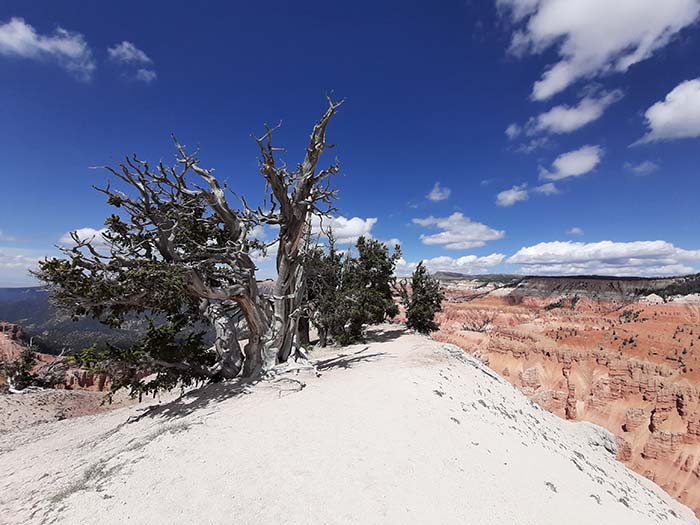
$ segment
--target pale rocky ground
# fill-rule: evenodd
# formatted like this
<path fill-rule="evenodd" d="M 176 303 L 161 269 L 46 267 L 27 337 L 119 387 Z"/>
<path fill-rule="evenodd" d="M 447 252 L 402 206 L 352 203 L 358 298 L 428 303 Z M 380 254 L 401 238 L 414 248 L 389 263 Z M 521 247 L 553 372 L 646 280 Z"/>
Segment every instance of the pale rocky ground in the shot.
<path fill-rule="evenodd" d="M 76 369 L 70 369 L 67 374 L 65 384 L 53 389 L 30 388 L 18 393 L 9 394 L 4 376 L 0 372 L 0 433 L 40 423 L 44 423 L 74 417 L 94 414 L 135 403 L 124 392 L 120 392 L 115 395 L 111 404 L 105 402 L 105 392 L 94 391 L 104 387 L 104 381 L 100 382 L 90 374 Z M 13 361 L 26 348 L 27 338 L 17 336 L 22 333 L 19 326 L 0 321 L 0 360 Z M 54 361 L 56 357 L 48 354 L 36 353 L 38 361 L 35 371 Z"/>
<path fill-rule="evenodd" d="M 616 460 L 612 434 L 588 423 L 567 422 L 539 408 L 482 363 L 458 349 L 387 325 L 373 331 L 371 344 L 313 353 L 321 376 L 309 370 L 285 374 L 252 385 L 218 384 L 190 393 L 172 403 L 152 407 L 132 406 L 101 414 L 36 425 L 0 435 L 0 522 L 5 523 L 326 523 L 613 524 L 624 525 L 698 523 L 691 511 Z"/>
<path fill-rule="evenodd" d="M 106 402 L 104 392 L 47 389 L 38 391 L 30 391 L 14 394 L 0 394 L 0 434 L 33 425 L 104 412 L 136 403 L 123 392 L 116 395 L 114 401 L 110 404 Z"/>

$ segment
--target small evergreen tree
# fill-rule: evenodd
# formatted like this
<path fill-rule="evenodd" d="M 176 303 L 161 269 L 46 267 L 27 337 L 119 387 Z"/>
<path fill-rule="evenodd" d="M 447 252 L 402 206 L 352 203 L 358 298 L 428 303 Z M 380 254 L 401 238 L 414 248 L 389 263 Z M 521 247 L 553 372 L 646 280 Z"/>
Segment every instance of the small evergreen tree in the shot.
<path fill-rule="evenodd" d="M 327 233 L 328 241 L 327 252 L 322 245 L 316 246 L 308 252 L 304 264 L 306 284 L 306 296 L 308 317 L 318 332 L 320 346 L 326 346 L 330 337 L 342 330 L 343 322 L 343 309 L 338 307 L 341 300 L 341 291 L 340 287 L 343 264 L 343 255 L 336 250 L 334 237 L 331 230 Z"/>
<path fill-rule="evenodd" d="M 368 324 L 377 324 L 396 316 L 399 312 L 392 295 L 392 288 L 395 284 L 394 271 L 401 254 L 399 245 L 395 246 L 394 253 L 390 254 L 387 246 L 379 241 L 361 236 L 356 243 L 358 255 L 355 259 L 347 255 L 341 276 L 342 290 L 341 303 L 347 313 L 348 320 L 342 332 L 335 335 L 341 344 L 349 344 L 363 340 L 363 325 Z"/>
<path fill-rule="evenodd" d="M 388 247 L 379 241 L 360 237 L 357 242 L 357 258 L 349 252 L 343 255 L 336 251 L 331 232 L 327 251 L 322 247 L 318 247 L 310 253 L 305 264 L 307 291 L 311 321 L 318 330 L 320 346 L 325 346 L 330 338 L 342 345 L 355 343 L 363 339 L 363 329 L 365 325 L 383 322 L 388 317 L 393 317 L 398 314 L 398 308 L 393 300 L 392 291 L 394 284 L 394 270 L 400 255 L 400 248 L 396 246 L 393 254 L 390 254 Z"/>
<path fill-rule="evenodd" d="M 358 255 L 356 269 L 355 267 L 360 292 L 360 304 L 366 313 L 366 323 L 375 324 L 383 322 L 387 318 L 392 318 L 399 314 L 398 307 L 393 299 L 392 288 L 395 283 L 394 273 L 396 265 L 401 256 L 400 246 L 396 245 L 393 252 L 390 256 L 388 246 L 377 240 L 360 237 L 357 242 Z"/>
<path fill-rule="evenodd" d="M 64 359 L 62 355 L 55 357 L 53 361 L 46 363 L 41 362 L 35 347 L 30 344 L 26 347 L 13 359 L 0 359 L 0 374 L 5 377 L 9 388 L 18 391 L 31 387 L 53 388 L 57 385 L 64 383 L 69 363 L 69 359 Z"/>
<path fill-rule="evenodd" d="M 17 390 L 22 390 L 35 384 L 35 378 L 33 370 L 37 363 L 37 359 L 36 354 L 32 348 L 28 347 L 20 352 L 16 359 L 7 361 L 0 362 L 0 366 L 5 376 L 10 387 Z"/>
<path fill-rule="evenodd" d="M 401 283 L 401 290 L 402 302 L 406 310 L 406 324 L 408 328 L 427 335 L 439 329 L 439 324 L 435 322 L 435 313 L 442 311 L 442 302 L 444 298 L 444 293 L 440 286 L 439 280 L 431 276 L 421 261 L 411 276 L 410 294 L 407 288 L 406 280 Z"/>

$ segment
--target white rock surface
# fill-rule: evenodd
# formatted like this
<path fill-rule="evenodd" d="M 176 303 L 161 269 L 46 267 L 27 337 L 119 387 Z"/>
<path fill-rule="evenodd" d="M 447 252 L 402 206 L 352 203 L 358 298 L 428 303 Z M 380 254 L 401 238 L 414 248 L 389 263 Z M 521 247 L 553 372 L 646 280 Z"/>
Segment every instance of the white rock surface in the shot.
<path fill-rule="evenodd" d="M 644 297 L 640 300 L 640 302 L 652 304 L 662 304 L 664 301 L 663 297 L 660 296 L 652 293 Z"/>
<path fill-rule="evenodd" d="M 684 304 L 700 304 L 700 294 L 694 293 L 695 294 L 679 295 L 671 296 L 669 299 L 670 302 L 674 302 Z"/>
<path fill-rule="evenodd" d="M 148 411 L 131 407 L 105 414 L 50 423 L 0 435 L 0 520 L 4 523 L 288 523 L 449 523 L 472 524 L 608 524 L 625 525 L 698 523 L 689 510 L 614 459 L 614 439 L 607 431 L 589 424 L 566 422 L 540 409 L 484 365 L 461 351 L 387 325 L 373 335 L 382 341 L 339 350 L 316 353 L 322 376 L 306 372 L 236 390 L 235 385 L 213 385 L 185 396 L 183 400 Z M 129 417 L 141 414 L 137 421 L 126 423 Z"/>

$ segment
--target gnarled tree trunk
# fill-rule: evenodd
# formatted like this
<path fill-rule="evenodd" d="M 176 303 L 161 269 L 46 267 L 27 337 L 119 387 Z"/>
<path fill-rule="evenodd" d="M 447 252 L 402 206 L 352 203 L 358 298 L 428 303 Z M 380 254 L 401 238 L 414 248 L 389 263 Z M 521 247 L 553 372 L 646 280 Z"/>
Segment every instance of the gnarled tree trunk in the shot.
<path fill-rule="evenodd" d="M 302 347 L 306 347 L 310 345 L 310 321 L 308 316 L 304 314 L 305 315 L 300 316 L 298 321 L 297 338 L 298 344 Z"/>
<path fill-rule="evenodd" d="M 217 362 L 218 373 L 222 379 L 231 379 L 236 377 L 241 371 L 243 367 L 244 356 L 238 341 L 237 319 L 226 307 L 223 303 L 211 303 L 206 306 L 205 314 L 214 328 L 215 332 L 214 348 L 218 356 L 218 364 Z"/>
<path fill-rule="evenodd" d="M 276 350 L 278 363 L 287 361 L 295 348 L 298 321 L 301 314 L 300 310 L 303 287 L 303 267 L 300 263 L 300 247 L 306 223 L 294 219 L 287 228 L 280 232 L 280 245 L 277 256 L 277 265 L 278 277 L 276 282 L 274 296 L 276 336 L 273 346 Z"/>
<path fill-rule="evenodd" d="M 272 223 L 280 225 L 278 254 L 276 259 L 278 276 L 274 292 L 274 340 L 273 345 L 277 363 L 286 362 L 299 345 L 297 340 L 298 322 L 301 315 L 303 291 L 302 243 L 309 232 L 311 216 L 315 214 L 326 214 L 329 210 L 319 210 L 318 205 L 323 202 L 329 206 L 336 193 L 328 187 L 329 178 L 340 170 L 337 163 L 324 170 L 317 170 L 319 159 L 324 150 L 333 146 L 326 143 L 326 127 L 342 102 L 336 103 L 329 99 L 329 107 L 320 120 L 314 126 L 304 160 L 293 173 L 286 170 L 286 166 L 277 166 L 271 139 L 274 129 L 269 129 L 263 137 L 256 139 L 262 153 L 261 170 L 269 186 L 273 200 L 279 205 L 279 212 Z"/>
<path fill-rule="evenodd" d="M 266 298 L 258 296 L 239 303 L 245 313 L 248 326 L 248 340 L 244 348 L 244 362 L 242 376 L 247 377 L 252 377 L 269 368 L 275 364 L 275 356 L 269 350 L 269 342 L 272 338 L 273 326 L 271 322 L 271 308 Z"/>

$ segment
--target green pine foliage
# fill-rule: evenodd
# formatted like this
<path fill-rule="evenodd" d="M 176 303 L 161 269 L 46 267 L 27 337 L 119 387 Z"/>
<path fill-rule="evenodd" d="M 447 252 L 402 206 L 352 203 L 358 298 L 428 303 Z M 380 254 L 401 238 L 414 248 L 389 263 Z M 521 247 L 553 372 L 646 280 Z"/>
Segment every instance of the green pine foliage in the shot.
<path fill-rule="evenodd" d="M 442 311 L 442 302 L 444 298 L 444 293 L 441 288 L 439 280 L 431 276 L 421 261 L 413 272 L 410 283 L 410 294 L 405 281 L 402 282 L 401 291 L 403 305 L 406 309 L 406 324 L 408 328 L 427 335 L 439 329 L 439 325 L 435 320 L 435 313 Z"/>
<path fill-rule="evenodd" d="M 173 324 L 168 323 L 158 326 L 149 320 L 149 327 L 143 340 L 134 346 L 123 348 L 110 345 L 104 351 L 93 347 L 84 350 L 70 358 L 75 366 L 97 373 L 105 373 L 111 378 L 111 384 L 107 399 L 111 402 L 113 394 L 123 388 L 128 390 L 130 397 L 141 400 L 144 395 L 154 395 L 160 391 L 172 389 L 178 387 L 183 388 L 204 382 L 207 377 L 205 370 L 216 362 L 216 355 L 208 345 L 203 343 L 203 332 L 194 332 L 186 330 L 186 322 L 182 320 Z M 151 376 L 147 382 L 142 380 L 147 376 Z"/>
<path fill-rule="evenodd" d="M 391 254 L 389 248 L 379 241 L 360 237 L 356 245 L 357 256 L 349 252 L 341 254 L 336 250 L 332 232 L 329 236 L 329 245 L 327 250 L 320 246 L 313 250 L 305 265 L 309 303 L 310 317 L 319 334 L 320 345 L 324 346 L 331 340 L 342 345 L 352 344 L 364 340 L 364 327 L 369 324 L 376 324 L 398 315 L 398 308 L 393 299 L 394 271 L 401 254 L 398 245 Z"/>
<path fill-rule="evenodd" d="M 306 304 L 310 320 L 316 329 L 318 333 L 321 346 L 326 346 L 330 338 L 341 331 L 344 324 L 343 308 L 337 307 L 341 303 L 343 268 L 343 254 L 336 249 L 333 235 L 331 230 L 328 234 L 328 248 L 326 249 L 322 246 L 316 246 L 308 252 L 304 264 L 306 287 Z"/>
<path fill-rule="evenodd" d="M 33 370 L 37 363 L 37 356 L 32 348 L 24 348 L 15 360 L 0 361 L 0 368 L 11 386 L 17 390 L 23 390 L 28 387 L 36 385 L 36 379 Z"/>

